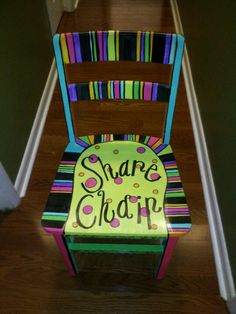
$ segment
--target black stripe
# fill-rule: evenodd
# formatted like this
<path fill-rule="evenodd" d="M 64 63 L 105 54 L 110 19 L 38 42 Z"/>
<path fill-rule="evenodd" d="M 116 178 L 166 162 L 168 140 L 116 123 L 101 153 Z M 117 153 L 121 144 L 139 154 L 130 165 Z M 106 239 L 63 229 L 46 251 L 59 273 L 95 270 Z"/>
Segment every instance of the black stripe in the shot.
<path fill-rule="evenodd" d="M 61 160 L 64 161 L 77 161 L 79 157 L 81 154 L 82 153 L 80 153 L 64 152 L 63 156 Z"/>
<path fill-rule="evenodd" d="M 170 89 L 169 86 L 165 85 L 163 85 L 159 84 L 158 88 L 157 99 L 159 101 L 168 102 L 170 93 Z"/>
<path fill-rule="evenodd" d="M 66 221 L 61 221 L 47 220 L 43 220 L 45 219 L 41 220 L 41 223 L 43 227 L 54 228 L 62 228 L 64 226 L 65 222 Z"/>
<path fill-rule="evenodd" d="M 152 62 L 161 63 L 163 63 L 164 59 L 165 48 L 166 36 L 165 34 L 154 34 L 153 37 L 153 43 L 152 58 Z"/>
<path fill-rule="evenodd" d="M 140 143 L 144 143 L 146 138 L 146 136 L 142 135 L 141 134 L 139 141 Z"/>
<path fill-rule="evenodd" d="M 88 83 L 80 83 L 76 85 L 77 97 L 78 100 L 89 100 L 90 98 L 89 90 L 89 86 Z"/>
<path fill-rule="evenodd" d="M 165 196 L 165 202 L 171 204 L 186 204 L 187 202 L 185 197 L 169 197 Z"/>
<path fill-rule="evenodd" d="M 175 159 L 173 153 L 168 153 L 170 154 L 167 154 L 159 156 L 160 160 L 163 162 L 171 161 L 175 161 Z"/>
<path fill-rule="evenodd" d="M 119 35 L 119 60 L 122 61 L 135 61 L 137 60 L 136 55 L 136 51 L 137 33 L 135 32 L 120 32 Z"/>
<path fill-rule="evenodd" d="M 187 216 L 182 216 L 174 217 L 176 216 L 170 217 L 168 217 L 169 223 L 191 223 L 191 219 L 190 216 L 186 215 Z"/>
<path fill-rule="evenodd" d="M 57 172 L 55 179 L 56 180 L 73 180 L 74 174 L 75 173 L 69 173 Z"/>
<path fill-rule="evenodd" d="M 47 212 L 53 212 L 64 213 L 68 213 L 69 211 L 70 206 L 71 202 L 72 194 L 64 193 L 51 193 L 48 198 L 48 199 L 45 210 Z"/>
<path fill-rule="evenodd" d="M 182 188 L 183 187 L 181 182 L 168 182 L 167 187 L 168 188 Z"/>
<path fill-rule="evenodd" d="M 101 135 L 95 135 L 94 138 L 94 143 L 101 143 Z"/>
<path fill-rule="evenodd" d="M 124 135 L 118 134 L 114 134 L 116 135 L 113 135 L 114 140 L 116 141 L 120 141 L 124 140 Z"/>
<path fill-rule="evenodd" d="M 106 81 L 102 81 L 102 99 L 108 99 L 108 88 L 107 85 L 108 87 L 108 82 Z"/>
<path fill-rule="evenodd" d="M 88 32 L 84 32 L 86 33 L 79 33 L 80 42 L 81 50 L 82 61 L 90 61 L 93 59 L 91 59 L 90 42 L 90 37 Z"/>

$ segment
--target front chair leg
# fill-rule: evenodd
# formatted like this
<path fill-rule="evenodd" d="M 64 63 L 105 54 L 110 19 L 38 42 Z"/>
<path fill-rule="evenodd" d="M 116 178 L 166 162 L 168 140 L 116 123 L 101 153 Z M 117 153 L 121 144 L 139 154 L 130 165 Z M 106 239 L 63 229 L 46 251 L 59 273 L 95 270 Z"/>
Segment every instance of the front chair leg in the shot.
<path fill-rule="evenodd" d="M 166 271 L 170 261 L 175 248 L 178 240 L 178 237 L 170 237 L 167 239 L 167 243 L 158 269 L 157 278 L 158 280 L 163 279 L 166 273 Z"/>
<path fill-rule="evenodd" d="M 60 251 L 63 257 L 68 269 L 71 276 L 76 276 L 76 275 L 78 272 L 77 268 L 72 256 L 71 255 L 66 244 L 66 240 L 63 234 L 64 233 L 54 233 L 53 235 Z"/>

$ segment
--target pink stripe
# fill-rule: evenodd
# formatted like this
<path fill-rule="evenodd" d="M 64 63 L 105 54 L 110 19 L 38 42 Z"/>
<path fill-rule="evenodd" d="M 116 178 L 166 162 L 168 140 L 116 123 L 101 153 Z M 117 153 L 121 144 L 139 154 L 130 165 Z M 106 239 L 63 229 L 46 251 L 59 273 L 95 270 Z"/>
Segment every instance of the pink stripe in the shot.
<path fill-rule="evenodd" d="M 72 191 L 72 188 L 62 187 L 53 187 L 52 186 L 51 191 Z"/>
<path fill-rule="evenodd" d="M 56 234 L 61 234 L 59 235 L 63 234 L 64 230 L 64 228 L 57 228 L 43 227 L 43 228 L 46 232 Z"/>
<path fill-rule="evenodd" d="M 100 61 L 103 61 L 103 46 L 102 35 L 102 31 L 98 31 L 97 34 L 98 43 L 99 51 L 99 55 Z"/>
<path fill-rule="evenodd" d="M 60 164 L 67 164 L 74 165 L 77 163 L 74 161 L 61 161 Z"/>
<path fill-rule="evenodd" d="M 115 95 L 115 99 L 120 99 L 120 82 L 116 80 L 114 82 L 114 89 Z"/>
<path fill-rule="evenodd" d="M 73 38 L 71 33 L 67 33 L 66 36 L 67 40 L 67 44 L 69 52 L 70 59 L 70 63 L 75 63 L 75 54 L 74 49 Z"/>
<path fill-rule="evenodd" d="M 180 177 L 168 177 L 168 181 L 173 181 L 180 180 Z"/>
<path fill-rule="evenodd" d="M 151 136 L 151 137 L 148 142 L 148 146 L 150 146 L 150 147 L 154 145 L 159 139 L 158 137 Z"/>
<path fill-rule="evenodd" d="M 145 82 L 144 87 L 144 100 L 151 100 L 152 84 L 151 82 Z"/>

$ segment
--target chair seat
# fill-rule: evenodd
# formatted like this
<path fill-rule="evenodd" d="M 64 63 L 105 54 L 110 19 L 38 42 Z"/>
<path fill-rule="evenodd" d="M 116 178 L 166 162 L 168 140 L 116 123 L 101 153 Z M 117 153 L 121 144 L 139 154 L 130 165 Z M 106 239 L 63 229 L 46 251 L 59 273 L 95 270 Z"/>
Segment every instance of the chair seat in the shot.
<path fill-rule="evenodd" d="M 189 213 L 178 169 L 170 145 L 162 144 L 162 139 L 152 136 L 126 135 L 118 135 L 105 134 L 97 136 L 82 136 L 77 139 L 78 152 L 65 151 L 57 172 L 42 219 L 42 223 L 46 231 L 54 233 L 56 229 L 60 230 L 64 228 L 64 235 L 84 237 L 141 238 L 165 239 L 170 236 L 174 237 L 182 235 L 190 230 L 191 226 Z"/>

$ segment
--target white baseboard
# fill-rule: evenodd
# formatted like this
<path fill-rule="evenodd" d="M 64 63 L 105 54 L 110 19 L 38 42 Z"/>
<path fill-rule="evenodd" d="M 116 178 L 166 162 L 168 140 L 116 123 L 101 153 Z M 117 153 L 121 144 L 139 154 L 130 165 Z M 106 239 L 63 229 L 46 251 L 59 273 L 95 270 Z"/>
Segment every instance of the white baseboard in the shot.
<path fill-rule="evenodd" d="M 185 49 L 182 68 L 184 77 L 187 96 L 189 107 L 193 130 L 201 177 L 207 213 L 215 261 L 217 274 L 221 297 L 227 300 L 233 298 L 236 294 L 227 250 L 219 208 L 214 184 L 208 152 L 203 127 L 200 114 L 197 96 L 195 90 L 187 49 Z M 176 0 L 170 0 L 176 33 L 183 33 L 183 29 Z"/>
<path fill-rule="evenodd" d="M 43 130 L 49 108 L 57 79 L 57 74 L 56 70 L 55 61 L 53 61 L 46 83 L 39 105 L 33 125 L 28 141 L 23 157 L 16 180 L 14 185 L 17 192 L 20 197 L 24 197 L 26 192 L 35 159 L 38 148 Z"/>

